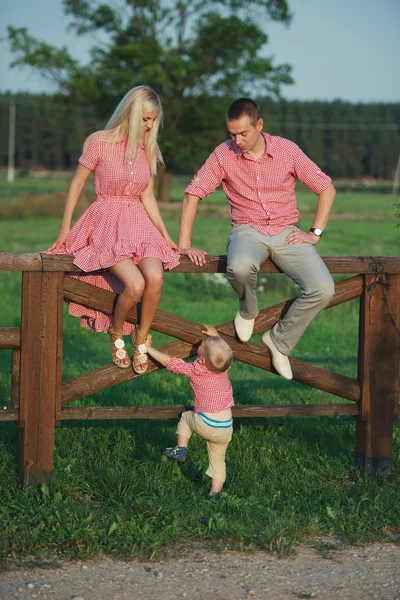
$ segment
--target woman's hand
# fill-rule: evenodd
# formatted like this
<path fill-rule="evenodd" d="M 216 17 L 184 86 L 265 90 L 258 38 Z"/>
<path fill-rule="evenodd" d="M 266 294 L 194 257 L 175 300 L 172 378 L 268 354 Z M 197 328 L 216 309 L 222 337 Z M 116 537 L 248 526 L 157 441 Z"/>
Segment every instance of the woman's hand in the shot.
<path fill-rule="evenodd" d="M 189 257 L 190 260 L 198 266 L 202 266 L 206 264 L 206 262 L 207 252 L 204 251 L 200 249 L 192 248 L 181 248 L 180 251 L 181 255 L 185 255 Z"/>
<path fill-rule="evenodd" d="M 53 244 L 49 249 L 49 250 L 53 251 L 57 251 L 64 243 L 66 248 L 67 253 L 70 253 L 70 245 L 69 240 L 70 228 L 66 226 L 62 226 L 57 238 Z"/>
<path fill-rule="evenodd" d="M 180 254 L 181 252 L 178 246 L 177 245 L 168 234 L 164 236 L 164 237 L 166 241 L 169 246 L 175 253 Z"/>

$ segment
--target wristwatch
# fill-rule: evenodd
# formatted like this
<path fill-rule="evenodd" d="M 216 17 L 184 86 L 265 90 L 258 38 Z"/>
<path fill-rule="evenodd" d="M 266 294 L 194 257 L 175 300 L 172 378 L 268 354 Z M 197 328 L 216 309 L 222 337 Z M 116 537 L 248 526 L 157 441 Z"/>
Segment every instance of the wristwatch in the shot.
<path fill-rule="evenodd" d="M 324 231 L 319 228 L 310 228 L 310 232 L 319 237 L 321 237 L 323 233 L 323 232 Z"/>

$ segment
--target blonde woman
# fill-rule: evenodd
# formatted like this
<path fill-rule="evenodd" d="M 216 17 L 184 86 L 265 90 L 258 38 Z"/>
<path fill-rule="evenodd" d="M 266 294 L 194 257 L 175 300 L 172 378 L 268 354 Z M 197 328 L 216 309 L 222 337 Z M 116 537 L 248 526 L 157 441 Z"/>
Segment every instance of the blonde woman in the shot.
<path fill-rule="evenodd" d="M 72 303 L 68 306 L 70 314 L 81 317 L 81 325 L 97 331 L 107 332 L 111 343 L 112 360 L 118 367 L 128 368 L 131 364 L 122 335 L 131 334 L 135 349 L 132 366 L 135 373 L 142 374 L 148 369 L 146 339 L 161 296 L 164 268 L 171 269 L 179 263 L 179 250 L 169 235 L 162 219 L 154 194 L 154 179 L 158 162 L 164 162 L 157 142 L 157 133 L 162 120 L 162 107 L 158 96 L 151 88 L 140 86 L 129 91 L 117 107 L 103 131 L 95 132 L 86 140 L 76 173 L 71 183 L 65 205 L 61 228 L 56 240 L 47 252 L 51 254 L 74 254 L 74 264 L 85 272 L 108 269 L 104 274 L 76 275 L 81 280 L 119 294 L 112 316 Z M 94 175 L 95 200 L 71 229 L 71 219 L 81 192 L 92 170 Z M 140 322 L 137 328 L 126 322 L 127 315 L 141 299 Z"/>

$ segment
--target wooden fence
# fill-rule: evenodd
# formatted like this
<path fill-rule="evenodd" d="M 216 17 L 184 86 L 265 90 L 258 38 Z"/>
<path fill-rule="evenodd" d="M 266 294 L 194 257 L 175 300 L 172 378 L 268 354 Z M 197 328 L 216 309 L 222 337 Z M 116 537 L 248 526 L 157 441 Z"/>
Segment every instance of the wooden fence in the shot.
<path fill-rule="evenodd" d="M 62 381 L 63 298 L 67 298 L 89 307 L 110 313 L 115 302 L 114 294 L 70 277 L 67 273 L 78 270 L 72 263 L 72 256 L 51 256 L 44 254 L 0 254 L 0 270 L 22 270 L 22 311 L 20 328 L 0 328 L 0 349 L 12 349 L 11 404 L 0 411 L 0 421 L 15 421 L 20 428 L 19 470 L 21 482 L 36 485 L 48 480 L 53 470 L 55 427 L 64 419 L 117 419 L 177 417 L 187 406 L 126 407 L 67 407 L 68 403 L 137 377 L 131 369 L 123 370 L 112 364 L 69 380 Z M 327 309 L 360 297 L 358 361 L 358 378 L 353 379 L 290 357 L 294 380 L 346 399 L 347 403 L 288 405 L 248 405 L 234 407 L 234 417 L 317 416 L 348 415 L 356 418 L 356 462 L 365 473 L 376 471 L 386 475 L 391 470 L 393 424 L 400 414 L 398 399 L 400 346 L 400 257 L 322 257 L 332 274 L 357 274 L 336 284 L 336 292 Z M 160 349 L 184 359 L 190 357 L 194 345 L 204 338 L 201 324 L 163 311 L 158 310 L 151 328 L 178 339 Z M 233 321 L 216 326 L 219 332 L 232 348 L 235 359 L 268 371 L 272 371 L 269 357 L 262 347 L 255 344 L 238 342 L 235 336 Z M 226 269 L 226 256 L 210 256 L 203 267 L 195 267 L 185 256 L 173 273 L 223 273 Z M 254 333 L 264 332 L 272 327 L 287 309 L 293 299 L 262 310 L 256 320 Z M 261 267 L 261 273 L 280 273 L 273 263 L 266 261 Z M 136 308 L 128 317 L 128 322 L 137 323 Z M 145 377 L 157 370 L 157 366 L 151 363 Z"/>

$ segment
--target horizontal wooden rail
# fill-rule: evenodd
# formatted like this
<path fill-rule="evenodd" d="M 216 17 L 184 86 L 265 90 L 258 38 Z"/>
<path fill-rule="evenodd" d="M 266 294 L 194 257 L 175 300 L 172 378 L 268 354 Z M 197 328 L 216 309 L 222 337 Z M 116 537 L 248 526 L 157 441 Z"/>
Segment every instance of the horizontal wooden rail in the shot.
<path fill-rule="evenodd" d="M 379 257 L 375 256 L 342 256 L 331 257 L 322 257 L 331 273 L 342 274 L 375 274 L 379 273 L 400 274 L 400 257 L 396 256 Z M 33 254 L 26 254 L 0 253 L 0 270 L 39 271 L 71 272 L 80 270 L 73 263 L 73 255 L 49 255 L 41 253 Z M 200 267 L 194 265 L 187 256 L 182 256 L 179 265 L 170 272 L 191 273 L 224 273 L 226 269 L 226 255 L 208 256 L 206 264 Z M 268 259 L 261 266 L 260 273 L 280 273 L 279 269 Z"/>
<path fill-rule="evenodd" d="M 72 419 L 92 420 L 99 419 L 123 419 L 176 418 L 186 410 L 193 410 L 193 406 L 129 406 L 127 407 L 67 407 L 62 409 L 61 416 L 63 420 Z M 356 404 L 308 404 L 306 405 L 271 405 L 267 406 L 259 405 L 237 406 L 233 407 L 232 412 L 234 418 L 280 417 L 337 416 L 341 415 L 356 416 L 360 413 Z"/>
<path fill-rule="evenodd" d="M 0 253 L 0 270 L 21 271 L 42 271 L 43 269 L 42 255 L 39 253 L 34 254 L 22 253 Z"/>
<path fill-rule="evenodd" d="M 14 328 L 2 327 L 0 330 L 0 349 L 18 349 L 20 346 L 20 328 Z"/>
<path fill-rule="evenodd" d="M 17 408 L 13 408 L 4 406 L 2 408 L 0 405 L 0 422 L 3 421 L 18 421 L 19 417 L 19 411 Z"/>

